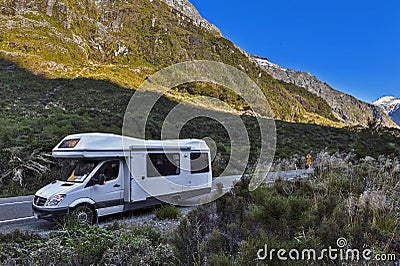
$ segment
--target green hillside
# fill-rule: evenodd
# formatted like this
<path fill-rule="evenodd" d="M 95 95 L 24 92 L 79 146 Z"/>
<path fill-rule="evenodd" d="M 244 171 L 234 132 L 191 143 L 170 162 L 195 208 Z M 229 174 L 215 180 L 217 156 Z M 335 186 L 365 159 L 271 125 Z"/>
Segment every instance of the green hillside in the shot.
<path fill-rule="evenodd" d="M 34 73 L 54 79 L 61 78 L 69 79 L 86 78 L 110 81 L 124 88 L 136 88 L 143 82 L 145 77 L 164 67 L 180 62 L 191 60 L 213 60 L 223 62 L 246 72 L 263 90 L 277 119 L 289 121 L 298 121 L 331 124 L 332 115 L 325 110 L 328 105 L 323 100 L 312 97 L 305 97 L 307 90 L 297 87 L 298 92 L 294 93 L 288 86 L 274 79 L 247 57 L 229 41 L 216 33 L 206 31 L 180 19 L 166 4 L 158 1 L 121 1 L 103 2 L 97 5 L 92 1 L 79 2 L 71 1 L 57 1 L 50 9 L 40 1 L 33 1 L 28 4 L 23 1 L 3 1 L 0 20 L 0 56 Z M 204 90 L 214 90 L 203 86 Z"/>

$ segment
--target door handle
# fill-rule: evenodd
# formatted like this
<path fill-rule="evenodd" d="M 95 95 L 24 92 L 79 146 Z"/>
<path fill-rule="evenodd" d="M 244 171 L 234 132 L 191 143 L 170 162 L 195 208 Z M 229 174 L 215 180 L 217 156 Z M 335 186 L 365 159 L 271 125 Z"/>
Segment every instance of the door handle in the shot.
<path fill-rule="evenodd" d="M 116 184 L 112 187 L 120 187 L 121 185 L 120 184 Z"/>

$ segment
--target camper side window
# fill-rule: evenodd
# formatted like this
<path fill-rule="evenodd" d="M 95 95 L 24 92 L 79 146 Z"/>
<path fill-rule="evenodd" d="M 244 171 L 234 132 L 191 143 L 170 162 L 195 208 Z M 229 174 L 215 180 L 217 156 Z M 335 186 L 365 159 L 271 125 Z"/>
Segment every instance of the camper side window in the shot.
<path fill-rule="evenodd" d="M 199 153 L 191 153 L 190 155 L 191 173 L 193 174 L 200 173 L 204 173 L 209 172 L 209 164 L 208 153 L 203 153 L 197 152 Z"/>
<path fill-rule="evenodd" d="M 176 175 L 180 175 L 180 157 L 179 153 L 148 153 L 147 156 L 147 176 L 150 177 L 165 176 Z"/>

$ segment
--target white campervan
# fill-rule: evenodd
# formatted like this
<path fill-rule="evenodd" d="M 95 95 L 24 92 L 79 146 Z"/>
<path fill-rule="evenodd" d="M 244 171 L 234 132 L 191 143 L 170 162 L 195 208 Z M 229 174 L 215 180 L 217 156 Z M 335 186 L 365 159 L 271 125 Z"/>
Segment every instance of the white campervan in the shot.
<path fill-rule="evenodd" d="M 144 140 L 111 134 L 97 133 L 87 133 L 67 136 L 53 149 L 52 154 L 55 158 L 75 159 L 76 163 L 74 169 L 62 180 L 56 180 L 37 191 L 33 201 L 33 210 L 37 218 L 51 220 L 69 214 L 80 223 L 92 223 L 100 216 L 158 205 L 165 201 L 178 203 L 182 199 L 188 198 L 210 192 L 212 184 L 212 177 L 210 155 L 210 150 L 203 140 L 190 139 L 178 140 Z"/>

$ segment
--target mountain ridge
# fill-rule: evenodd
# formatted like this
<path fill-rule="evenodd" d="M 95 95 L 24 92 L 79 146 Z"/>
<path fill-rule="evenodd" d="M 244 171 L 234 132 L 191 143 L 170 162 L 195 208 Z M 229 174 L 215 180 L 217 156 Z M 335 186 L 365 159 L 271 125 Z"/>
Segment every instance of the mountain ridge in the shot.
<path fill-rule="evenodd" d="M 358 124 L 364 126 L 368 126 L 368 121 L 377 120 L 384 126 L 391 127 L 399 127 L 390 118 L 387 114 L 373 104 L 367 103 L 357 99 L 353 96 L 334 89 L 328 84 L 319 80 L 310 73 L 288 69 L 271 62 L 268 59 L 254 56 L 254 60 L 271 74 L 275 78 L 302 87 L 315 94 L 327 101 L 336 117 L 341 121 L 348 124 Z"/>

